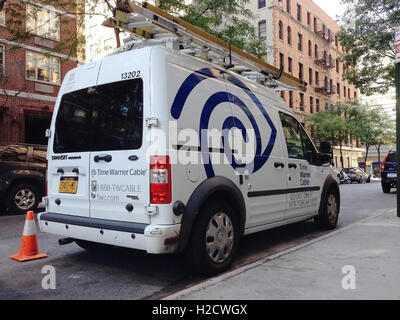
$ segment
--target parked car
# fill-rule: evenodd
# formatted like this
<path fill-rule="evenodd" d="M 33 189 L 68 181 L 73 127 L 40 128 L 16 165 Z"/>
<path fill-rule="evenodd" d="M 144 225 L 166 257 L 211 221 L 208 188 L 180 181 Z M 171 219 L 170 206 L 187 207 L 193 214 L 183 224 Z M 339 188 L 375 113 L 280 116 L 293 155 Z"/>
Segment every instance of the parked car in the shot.
<path fill-rule="evenodd" d="M 370 183 L 371 181 L 371 174 L 364 172 L 361 168 L 357 167 L 352 167 L 354 168 L 344 168 L 343 171 L 351 180 L 351 183 L 356 182 L 360 183 L 365 182 Z"/>
<path fill-rule="evenodd" d="M 352 182 L 351 178 L 342 170 L 340 173 L 340 177 L 339 175 L 340 180 L 340 184 L 351 184 Z"/>
<path fill-rule="evenodd" d="M 46 146 L 39 145 L 17 144 L 5 144 L 0 146 L 0 203 L 3 208 L 13 212 L 23 213 L 29 210 L 35 210 L 44 194 L 45 190 L 46 156 Z"/>
<path fill-rule="evenodd" d="M 381 181 L 382 189 L 384 193 L 390 193 L 391 188 L 397 188 L 397 154 L 396 150 L 390 150 L 384 159 L 382 163 L 381 172 Z"/>

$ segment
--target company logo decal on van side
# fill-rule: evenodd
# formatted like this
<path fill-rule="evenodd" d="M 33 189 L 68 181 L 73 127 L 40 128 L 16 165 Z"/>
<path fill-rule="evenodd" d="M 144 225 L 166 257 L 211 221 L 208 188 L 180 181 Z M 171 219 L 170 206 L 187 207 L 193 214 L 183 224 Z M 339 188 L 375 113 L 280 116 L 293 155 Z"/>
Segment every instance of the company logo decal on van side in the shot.
<path fill-rule="evenodd" d="M 268 161 L 276 141 L 277 131 L 272 121 L 264 107 L 254 93 L 241 81 L 235 77 L 225 72 L 212 68 L 204 68 L 194 72 L 185 79 L 178 91 L 171 108 L 171 114 L 174 119 L 178 120 L 180 117 L 188 97 L 197 85 L 210 78 L 223 78 L 240 88 L 247 94 L 257 107 L 264 117 L 271 130 L 271 135 L 266 147 L 262 151 L 262 139 L 259 128 L 254 116 L 246 104 L 238 97 L 228 92 L 218 92 L 209 97 L 203 108 L 200 120 L 199 131 L 201 133 L 208 129 L 210 117 L 215 108 L 222 103 L 229 102 L 239 107 L 247 117 L 250 122 L 255 134 L 256 144 L 255 156 L 252 162 L 245 164 L 246 168 L 251 168 L 251 173 L 257 172 Z M 247 142 L 248 138 L 247 132 L 245 126 L 237 117 L 229 116 L 223 121 L 223 132 L 226 132 L 232 128 L 236 128 L 240 130 L 244 141 Z M 222 139 L 222 143 L 227 157 L 232 160 L 231 165 L 234 169 L 243 168 L 243 165 L 238 164 L 232 154 L 227 137 L 223 133 Z M 206 151 L 202 153 L 205 170 L 208 178 L 215 176 L 214 170 L 210 158 L 210 153 Z M 200 143 L 202 150 L 208 149 L 208 140 L 200 133 Z"/>

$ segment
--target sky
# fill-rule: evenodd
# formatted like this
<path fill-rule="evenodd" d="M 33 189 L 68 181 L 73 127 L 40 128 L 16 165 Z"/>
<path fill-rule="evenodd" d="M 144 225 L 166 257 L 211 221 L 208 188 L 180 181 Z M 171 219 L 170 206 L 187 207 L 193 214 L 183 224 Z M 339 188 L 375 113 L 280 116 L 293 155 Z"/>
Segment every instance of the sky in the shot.
<path fill-rule="evenodd" d="M 341 4 L 341 0 L 313 0 L 314 4 L 315 3 L 323 10 L 332 18 L 336 21 L 336 15 L 339 15 L 343 14 L 344 10 L 346 9 L 346 5 Z"/>

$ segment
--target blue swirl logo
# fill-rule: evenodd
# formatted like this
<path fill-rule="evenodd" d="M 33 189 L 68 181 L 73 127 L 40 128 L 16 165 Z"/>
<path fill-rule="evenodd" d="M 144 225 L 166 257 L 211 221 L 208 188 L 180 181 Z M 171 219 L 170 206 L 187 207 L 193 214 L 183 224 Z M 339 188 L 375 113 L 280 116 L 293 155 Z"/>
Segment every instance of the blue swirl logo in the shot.
<path fill-rule="evenodd" d="M 257 123 L 254 116 L 248 107 L 239 97 L 228 92 L 217 92 L 210 96 L 203 107 L 200 119 L 199 132 L 201 133 L 208 129 L 212 112 L 221 104 L 227 102 L 240 108 L 248 118 L 255 133 L 256 147 L 254 159 L 251 163 L 245 165 L 253 170 L 249 173 L 254 173 L 261 169 L 268 160 L 273 149 L 276 139 L 277 131 L 272 121 L 264 107 L 254 93 L 241 81 L 237 78 L 223 71 L 212 68 L 205 68 L 196 71 L 187 77 L 179 89 L 172 105 L 171 110 L 172 117 L 176 120 L 180 118 L 187 100 L 192 91 L 203 81 L 210 78 L 223 78 L 243 90 L 246 95 L 253 101 L 265 119 L 271 130 L 271 135 L 266 147 L 262 151 L 262 137 Z M 246 128 L 241 120 L 234 116 L 229 116 L 224 121 L 222 127 L 222 144 L 228 159 L 232 159 L 231 165 L 236 172 L 240 166 L 233 156 L 226 133 L 231 129 L 235 128 L 239 129 L 245 142 L 249 141 Z M 202 151 L 202 157 L 206 173 L 208 178 L 215 176 L 214 170 L 211 161 L 209 151 Z M 208 150 L 208 143 L 207 139 L 203 139 L 200 133 L 200 145 L 204 150 Z"/>

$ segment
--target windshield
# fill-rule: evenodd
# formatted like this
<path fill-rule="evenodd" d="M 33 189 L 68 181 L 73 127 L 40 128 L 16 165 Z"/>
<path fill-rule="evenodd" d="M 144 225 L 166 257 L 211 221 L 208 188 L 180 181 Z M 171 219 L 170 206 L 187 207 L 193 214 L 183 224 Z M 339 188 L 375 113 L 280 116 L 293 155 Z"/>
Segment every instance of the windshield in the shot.
<path fill-rule="evenodd" d="M 92 151 L 104 151 L 138 149 L 142 146 L 143 124 L 143 79 L 130 80 L 106 84 L 95 87 L 87 88 L 66 94 L 62 98 L 56 121 L 54 148 L 54 153 L 62 153 Z"/>

